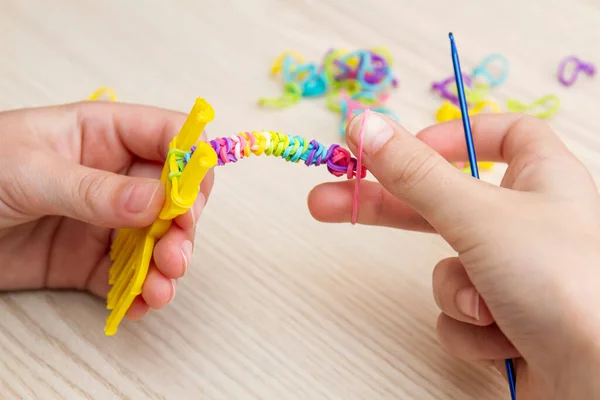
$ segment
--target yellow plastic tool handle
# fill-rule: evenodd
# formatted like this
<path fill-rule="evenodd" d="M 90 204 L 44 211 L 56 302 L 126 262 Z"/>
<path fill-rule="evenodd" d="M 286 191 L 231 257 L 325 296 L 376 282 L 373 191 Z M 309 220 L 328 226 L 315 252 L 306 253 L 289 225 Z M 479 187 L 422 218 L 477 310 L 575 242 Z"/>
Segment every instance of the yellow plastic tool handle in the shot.
<path fill-rule="evenodd" d="M 189 151 L 193 145 L 197 143 L 207 123 L 211 122 L 214 118 L 214 110 L 208 102 L 202 98 L 197 98 L 194 105 L 175 140 L 176 140 L 176 148 L 185 151 Z"/>
<path fill-rule="evenodd" d="M 179 134 L 171 141 L 169 148 L 189 151 L 193 145 L 197 145 L 194 153 L 180 176 L 169 179 L 169 173 L 178 169 L 177 164 L 173 156 L 166 160 L 162 171 L 161 180 L 166 186 L 167 197 L 158 219 L 165 220 L 172 219 L 186 212 L 194 203 L 199 192 L 200 184 L 210 169 L 217 165 L 217 155 L 212 147 L 208 143 L 198 140 L 206 125 L 214 119 L 214 111 L 211 105 L 202 98 L 198 98 L 182 127 Z"/>
<path fill-rule="evenodd" d="M 180 177 L 174 177 L 169 180 L 168 173 L 163 175 L 161 179 L 166 186 L 168 195 L 162 210 L 159 215 L 159 220 L 170 220 L 186 212 L 194 203 L 198 195 L 200 188 L 200 184 L 210 169 L 214 167 L 217 163 L 217 156 L 213 148 L 207 142 L 199 142 L 196 146 L 194 153 Z M 168 163 L 175 164 L 174 157 Z"/>
<path fill-rule="evenodd" d="M 172 223 L 172 219 L 186 212 L 194 203 L 198 195 L 200 184 L 210 169 L 217 164 L 217 154 L 207 142 L 197 142 L 206 124 L 214 118 L 214 111 L 208 102 L 199 97 L 178 134 L 171 142 L 168 148 L 189 151 L 195 143 L 197 147 L 182 173 L 169 179 L 170 172 L 178 172 L 179 168 L 173 153 L 165 162 L 160 180 L 166 185 L 166 200 L 158 219 L 150 227 L 143 229 L 121 230 L 117 236 L 111 252 L 112 265 L 109 274 L 112 285 L 107 297 L 107 307 L 111 312 L 106 321 L 105 334 L 110 337 L 115 334 L 121 321 L 134 300 L 141 293 L 151 260 L 156 240 L 165 235 Z"/>

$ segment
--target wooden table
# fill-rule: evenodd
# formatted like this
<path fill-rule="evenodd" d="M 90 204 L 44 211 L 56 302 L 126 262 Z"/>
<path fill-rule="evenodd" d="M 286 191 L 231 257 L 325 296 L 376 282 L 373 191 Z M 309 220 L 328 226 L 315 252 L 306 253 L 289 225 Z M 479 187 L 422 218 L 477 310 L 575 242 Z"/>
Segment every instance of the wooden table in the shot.
<path fill-rule="evenodd" d="M 496 373 L 455 360 L 439 348 L 434 329 L 437 312 L 431 293 L 431 271 L 437 261 L 453 253 L 437 236 L 358 226 L 321 224 L 310 218 L 305 197 L 314 185 L 333 178 L 322 169 L 289 164 L 271 158 L 259 157 L 218 169 L 212 197 L 199 225 L 192 269 L 179 285 L 177 298 L 164 310 L 152 313 L 140 323 L 124 323 L 115 338 L 102 335 L 106 311 L 102 301 L 83 294 L 38 292 L 0 295 L 0 397 L 4 399 L 413 399 L 508 399 L 506 384 Z M 455 32 L 464 69 L 470 69 L 489 53 L 500 52 L 511 61 L 509 81 L 494 91 L 493 98 L 504 105 L 511 96 L 527 102 L 553 92 L 563 99 L 559 113 L 548 121 L 598 178 L 600 171 L 599 79 L 582 79 L 573 88 L 562 88 L 555 76 L 560 59 L 572 53 L 599 64 L 600 8 L 598 0 L 558 1 L 336 0 L 260 0 L 132 1 L 4 0 L 0 2 L 0 105 L 2 109 L 78 101 L 103 84 L 115 89 L 120 99 L 188 111 L 197 95 L 207 98 L 216 109 L 217 119 L 207 127 L 211 138 L 254 129 L 273 129 L 319 139 L 325 143 L 343 142 L 337 131 L 339 116 L 325 109 L 323 99 L 306 100 L 284 111 L 257 108 L 259 96 L 275 96 L 281 92 L 280 82 L 268 78 L 269 65 L 282 50 L 295 49 L 316 62 L 330 47 L 361 48 L 385 45 L 393 54 L 401 84 L 389 103 L 407 128 L 415 132 L 431 124 L 441 100 L 430 91 L 431 82 L 453 74 L 447 32 Z M 503 170 L 500 166 L 482 178 L 497 182 Z"/>

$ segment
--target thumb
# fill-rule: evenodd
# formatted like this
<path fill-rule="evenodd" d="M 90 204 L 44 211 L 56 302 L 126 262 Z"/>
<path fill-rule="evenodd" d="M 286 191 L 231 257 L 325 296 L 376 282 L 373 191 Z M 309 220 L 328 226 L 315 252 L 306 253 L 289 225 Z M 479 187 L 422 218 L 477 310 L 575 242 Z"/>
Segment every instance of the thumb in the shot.
<path fill-rule="evenodd" d="M 485 185 L 455 168 L 435 151 L 385 115 L 367 110 L 353 118 L 349 125 L 346 137 L 348 145 L 356 155 L 362 130 L 363 140 L 362 159 L 365 166 L 377 179 L 386 190 L 415 210 L 431 223 L 440 234 L 456 224 L 464 225 L 465 218 L 475 218 L 472 205 L 478 202 L 478 197 L 486 196 Z M 469 201 L 464 201 L 468 195 Z"/>
<path fill-rule="evenodd" d="M 83 221 L 94 225 L 115 228 L 132 228 L 148 226 L 156 219 L 164 203 L 165 193 L 164 185 L 157 179 L 142 178 L 126 176 L 74 164 L 62 159 L 49 159 L 46 163 L 44 176 L 31 177 L 27 198 L 35 199 L 30 202 L 31 212 L 44 215 L 59 215 Z"/>

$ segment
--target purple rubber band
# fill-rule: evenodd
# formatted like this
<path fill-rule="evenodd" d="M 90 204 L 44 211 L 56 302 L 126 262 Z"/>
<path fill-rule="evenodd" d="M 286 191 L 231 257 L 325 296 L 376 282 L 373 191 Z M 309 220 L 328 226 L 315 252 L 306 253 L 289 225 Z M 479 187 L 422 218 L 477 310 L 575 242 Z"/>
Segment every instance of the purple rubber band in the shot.
<path fill-rule="evenodd" d="M 564 59 L 559 66 L 558 74 L 558 78 L 561 83 L 565 86 L 572 86 L 576 81 L 580 72 L 584 73 L 591 77 L 595 75 L 596 69 L 593 64 L 584 62 L 577 57 L 573 56 L 569 56 Z M 565 76 L 566 68 L 570 62 L 577 63 L 575 67 L 572 74 L 568 80 Z"/>
<path fill-rule="evenodd" d="M 453 75 L 441 81 L 435 82 L 432 84 L 431 89 L 438 92 L 440 96 L 446 99 L 456 105 L 458 105 L 459 101 L 458 97 L 447 89 L 447 86 L 450 84 L 455 83 L 455 79 Z M 471 87 L 472 80 L 470 76 L 464 73 L 462 73 L 465 85 Z"/>
<path fill-rule="evenodd" d="M 211 146 L 215 152 L 216 153 L 218 154 L 219 150 L 219 147 L 215 140 L 212 140 L 209 142 Z"/>
<path fill-rule="evenodd" d="M 387 75 L 385 70 L 377 70 L 373 73 L 369 74 L 365 74 L 364 79 L 367 83 L 374 85 L 379 83 L 385 79 Z"/>
<path fill-rule="evenodd" d="M 306 165 L 309 166 L 310 166 L 313 160 L 314 156 L 315 152 L 316 154 L 316 149 L 315 151 L 313 147 L 313 149 L 311 149 L 309 153 L 305 162 Z"/>
<path fill-rule="evenodd" d="M 338 172 L 342 172 L 342 173 L 347 171 L 347 169 L 348 168 L 337 165 L 330 160 L 328 160 L 327 165 L 330 170 Z"/>
<path fill-rule="evenodd" d="M 341 147 L 337 144 L 335 144 L 330 146 L 326 154 L 325 159 L 327 161 L 329 161 L 332 156 L 334 151 L 339 147 Z"/>
<path fill-rule="evenodd" d="M 319 143 L 315 141 L 317 140 L 313 140 L 311 141 L 312 149 L 313 149 L 311 154 L 312 158 L 311 162 L 312 162 L 317 166 L 321 165 L 322 163 L 322 157 L 319 153 Z"/>
<path fill-rule="evenodd" d="M 232 142 L 230 138 L 224 138 L 226 143 L 226 153 L 229 153 L 231 151 L 232 147 Z"/>
<path fill-rule="evenodd" d="M 317 156 L 316 157 L 315 164 L 318 166 L 322 164 L 323 162 L 323 157 L 321 152 L 318 151 L 321 149 L 321 146 L 319 142 L 313 139 L 311 142 L 312 146 L 313 144 L 314 151 Z"/>
<path fill-rule="evenodd" d="M 349 70 L 351 68 L 346 64 L 341 61 L 342 60 L 336 59 L 335 58 L 334 63 L 335 65 L 340 68 L 345 70 Z"/>

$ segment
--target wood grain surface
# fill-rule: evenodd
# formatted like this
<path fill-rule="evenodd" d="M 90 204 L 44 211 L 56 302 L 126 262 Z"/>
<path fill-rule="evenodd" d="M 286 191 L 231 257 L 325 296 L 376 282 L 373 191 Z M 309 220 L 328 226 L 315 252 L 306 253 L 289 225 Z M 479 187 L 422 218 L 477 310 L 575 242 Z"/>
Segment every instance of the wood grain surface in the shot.
<path fill-rule="evenodd" d="M 306 195 L 315 184 L 334 179 L 322 169 L 289 164 L 270 158 L 259 157 L 216 170 L 216 183 L 207 208 L 199 224 L 193 264 L 171 305 L 137 323 L 125 322 L 116 337 L 106 338 L 102 332 L 107 312 L 102 301 L 84 294 L 49 292 L 0 294 L 0 399 L 342 399 L 491 400 L 508 398 L 507 385 L 496 372 L 458 361 L 441 350 L 435 335 L 436 308 L 431 291 L 431 271 L 436 262 L 453 253 L 437 236 L 360 226 L 320 224 L 312 219 L 306 206 Z M 343 142 L 337 131 L 339 116 L 325 109 L 324 99 L 306 100 L 285 111 L 259 109 L 257 97 L 279 95 L 282 86 L 267 75 L 271 62 L 282 50 L 294 49 L 317 61 L 330 47 L 361 48 L 385 45 L 393 54 L 400 85 L 388 103 L 413 133 L 433 123 L 440 100 L 429 90 L 431 82 L 453 74 L 447 32 L 454 31 L 465 70 L 473 68 L 485 55 L 499 51 L 511 61 L 510 79 L 492 95 L 502 105 L 510 97 L 529 102 L 552 92 L 562 99 L 561 110 L 549 122 L 598 179 L 600 175 L 600 123 L 598 117 L 600 79 L 582 79 L 572 88 L 563 88 L 555 78 L 560 59 L 572 53 L 600 65 L 600 2 L 596 0 L 464 1 L 422 0 L 207 0 L 185 1 L 0 0 L 0 109 L 79 101 L 103 84 L 114 88 L 121 100 L 188 111 L 197 95 L 207 98 L 216 109 L 216 120 L 208 126 L 209 137 L 224 136 L 243 130 L 272 129 L 316 138 L 325 143 Z M 497 183 L 503 171 L 500 166 L 482 178 Z"/>

